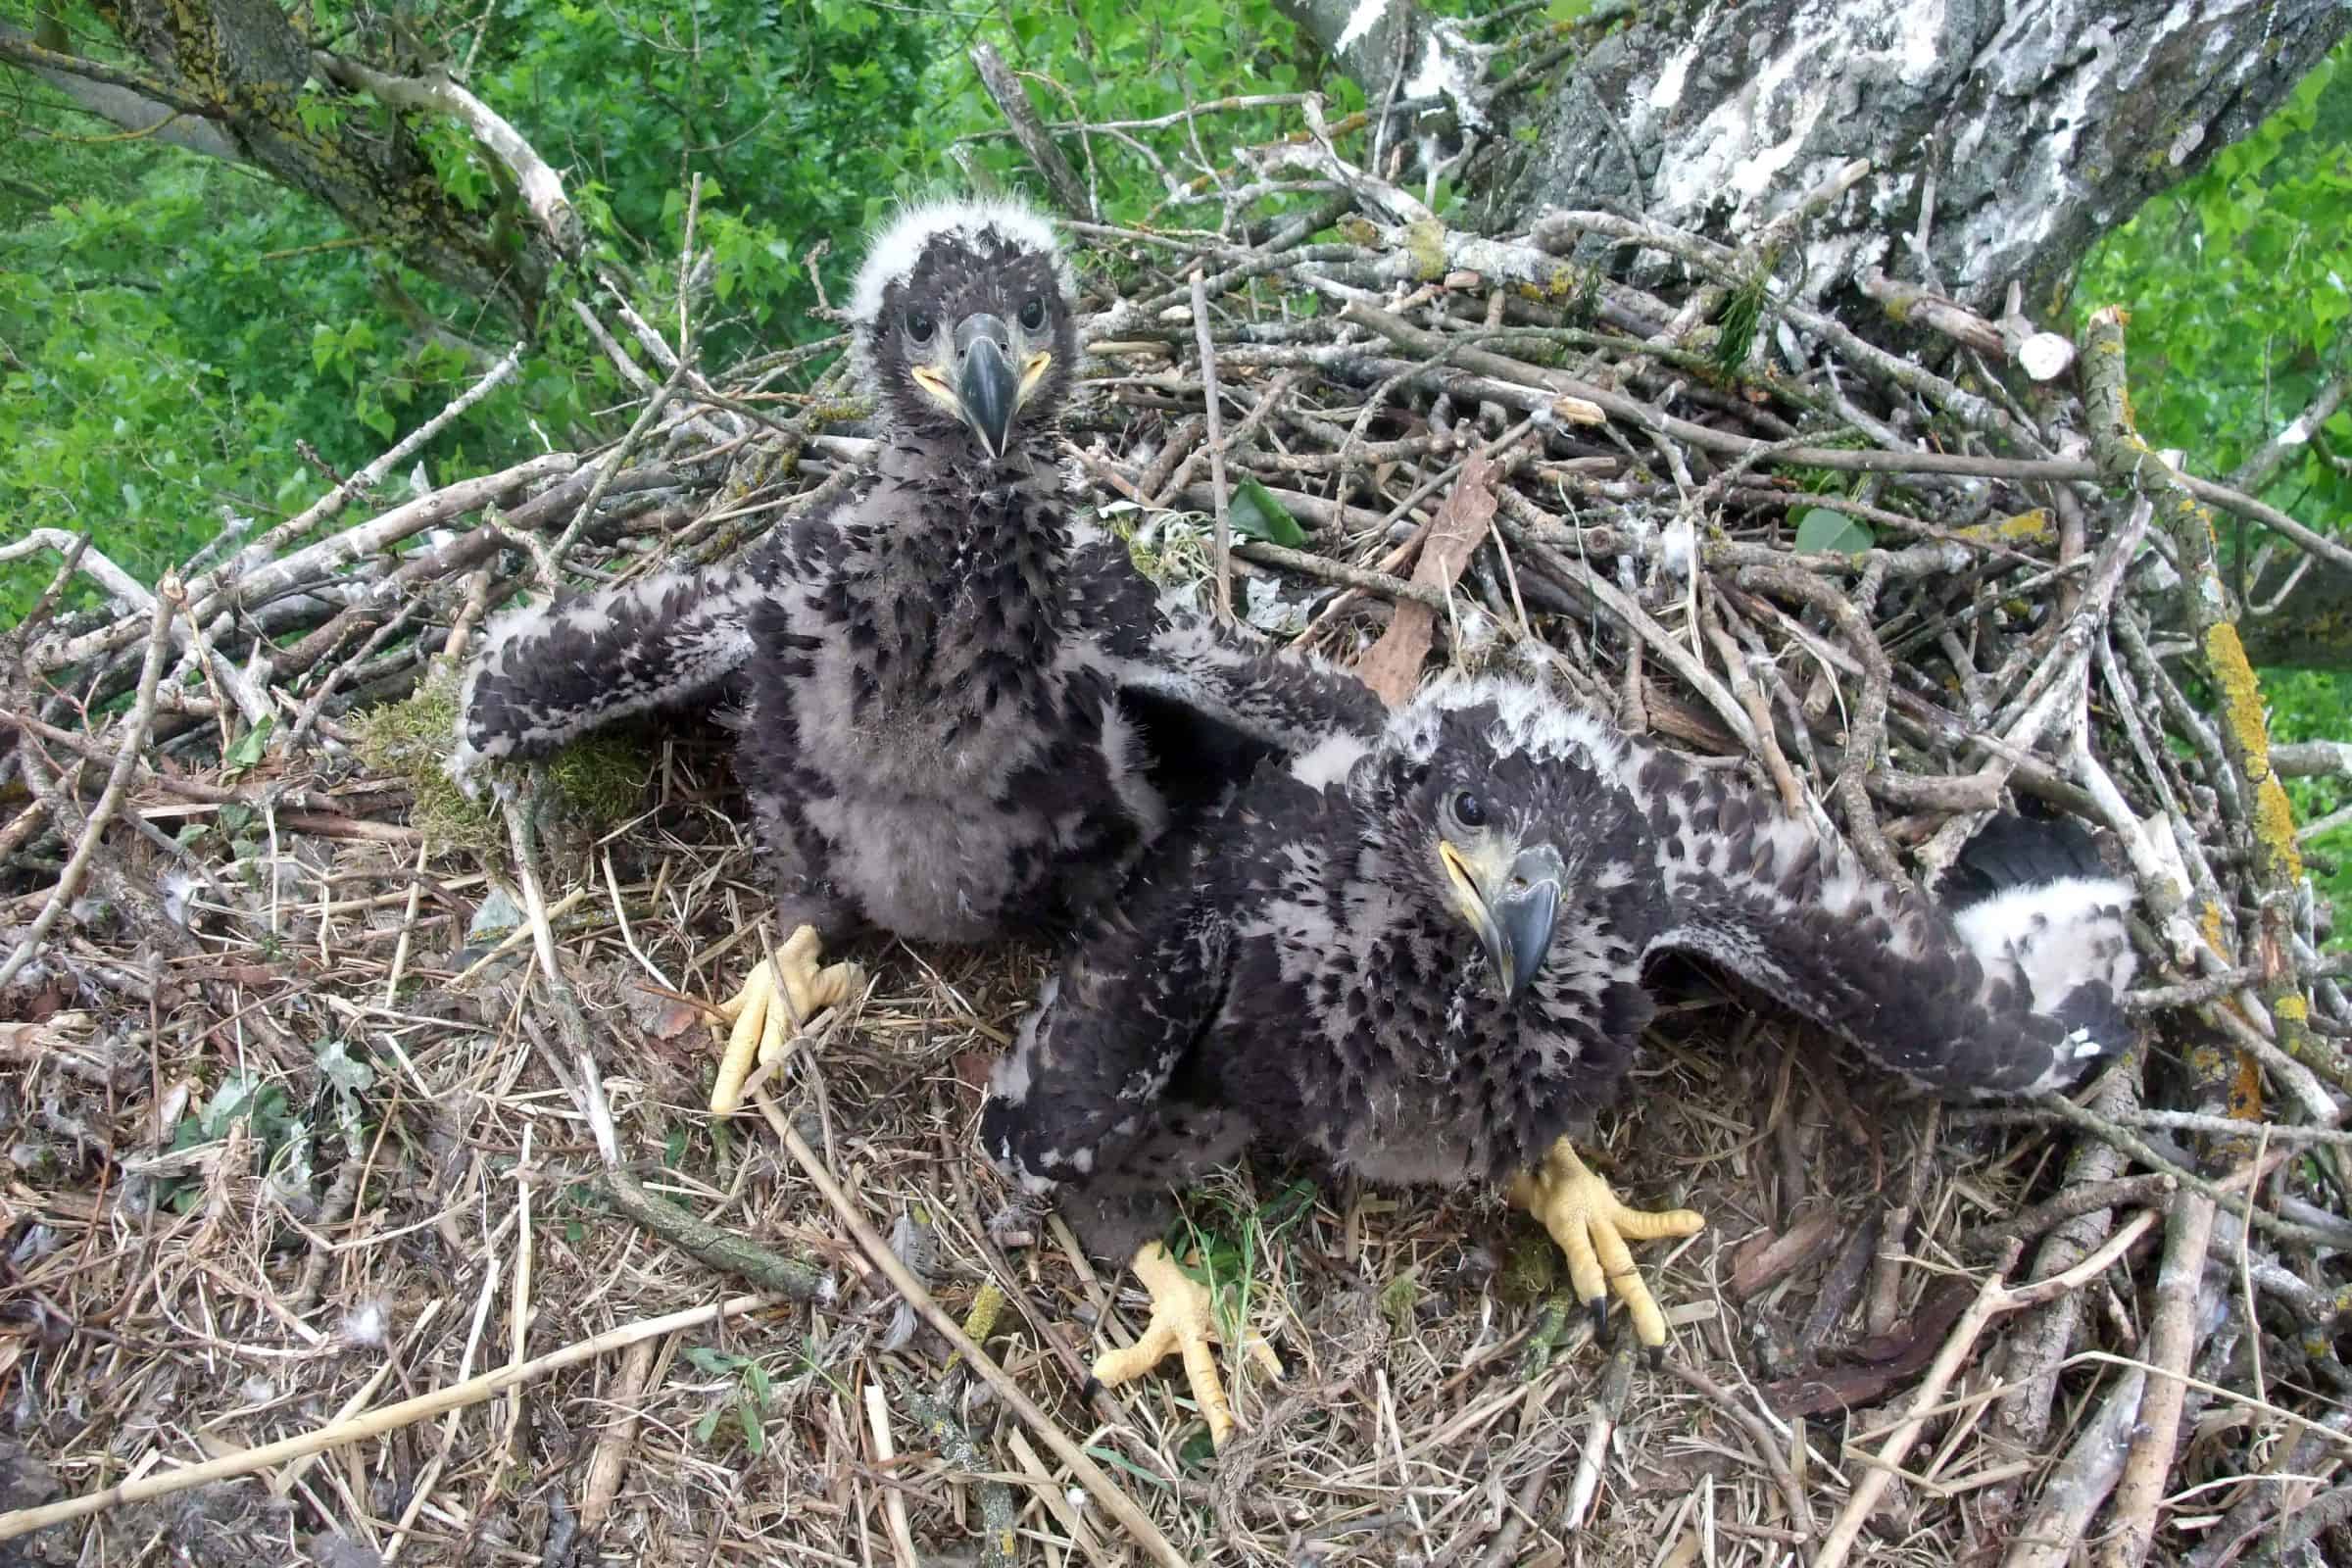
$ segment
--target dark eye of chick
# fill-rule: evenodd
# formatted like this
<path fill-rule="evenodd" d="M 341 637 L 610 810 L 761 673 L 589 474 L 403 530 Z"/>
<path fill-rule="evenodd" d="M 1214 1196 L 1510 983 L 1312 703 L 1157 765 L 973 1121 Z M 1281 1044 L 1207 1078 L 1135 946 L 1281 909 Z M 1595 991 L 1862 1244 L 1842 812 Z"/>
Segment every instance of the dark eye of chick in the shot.
<path fill-rule="evenodd" d="M 926 312 L 915 310 L 908 313 L 906 323 L 906 330 L 910 338 L 917 344 L 927 343 L 933 338 L 935 327 L 931 316 Z"/>
<path fill-rule="evenodd" d="M 1457 793 L 1452 804 L 1455 817 L 1465 826 L 1476 828 L 1485 825 L 1487 818 L 1486 808 L 1479 797 L 1470 791 L 1465 790 Z"/>
<path fill-rule="evenodd" d="M 1031 295 L 1020 308 L 1019 320 L 1024 329 L 1035 331 L 1043 326 L 1045 318 L 1045 309 L 1041 296 Z"/>

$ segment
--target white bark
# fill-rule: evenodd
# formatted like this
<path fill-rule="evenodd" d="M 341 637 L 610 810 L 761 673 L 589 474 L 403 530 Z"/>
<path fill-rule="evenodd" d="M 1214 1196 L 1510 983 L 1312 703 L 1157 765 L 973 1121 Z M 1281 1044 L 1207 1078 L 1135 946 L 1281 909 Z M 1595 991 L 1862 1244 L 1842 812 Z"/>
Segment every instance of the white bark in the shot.
<path fill-rule="evenodd" d="M 1867 157 L 1875 172 L 1803 235 L 1800 254 L 1807 292 L 1836 291 L 1873 266 L 1933 287 L 1985 315 L 1998 314 L 2009 282 L 2023 282 L 2028 312 L 2050 311 L 2072 267 L 2094 240 L 2255 123 L 2352 24 L 2352 12 L 2331 0 L 2056 0 L 2008 5 L 1982 0 L 1753 0 L 1654 14 L 1602 41 L 1550 95 L 1540 119 L 1542 133 L 1502 190 L 1497 217 L 1524 225 L 1549 207 L 1632 202 L 1653 218 L 1737 242 L 1755 234 L 1838 163 Z"/>

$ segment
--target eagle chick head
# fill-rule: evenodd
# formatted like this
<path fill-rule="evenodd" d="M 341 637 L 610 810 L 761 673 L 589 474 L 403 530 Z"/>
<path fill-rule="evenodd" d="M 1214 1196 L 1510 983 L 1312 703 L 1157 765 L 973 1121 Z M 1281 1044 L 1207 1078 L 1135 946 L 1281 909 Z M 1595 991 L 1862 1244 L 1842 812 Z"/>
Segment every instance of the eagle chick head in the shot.
<path fill-rule="evenodd" d="M 994 462 L 1018 446 L 1018 431 L 1050 424 L 1067 391 L 1076 356 L 1074 274 L 1049 223 L 1029 206 L 1006 198 L 938 200 L 907 207 L 874 237 L 857 279 L 850 309 L 855 368 L 897 430 L 967 447 Z"/>
<path fill-rule="evenodd" d="M 1384 864 L 1384 878 L 1399 896 L 1459 924 L 1459 939 L 1483 952 L 1494 990 L 1507 1003 L 1522 996 L 1544 967 L 1564 906 L 1623 882 L 1631 866 L 1619 853 L 1627 798 L 1614 782 L 1624 748 L 1613 732 L 1521 678 L 1440 679 L 1398 711 L 1349 773 L 1349 792 L 1366 814 L 1367 839 Z"/>

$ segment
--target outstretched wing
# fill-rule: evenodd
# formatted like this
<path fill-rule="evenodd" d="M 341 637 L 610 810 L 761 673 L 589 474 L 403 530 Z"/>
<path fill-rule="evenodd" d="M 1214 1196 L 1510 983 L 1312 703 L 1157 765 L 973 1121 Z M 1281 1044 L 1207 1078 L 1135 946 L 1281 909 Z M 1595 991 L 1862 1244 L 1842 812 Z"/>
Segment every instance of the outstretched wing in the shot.
<path fill-rule="evenodd" d="M 602 726 L 650 711 L 711 702 L 752 656 L 749 619 L 754 607 L 788 584 L 810 580 L 829 559 L 842 503 L 801 516 L 733 564 L 695 570 L 664 572 L 633 582 L 508 611 L 490 622 L 461 685 L 452 774 L 468 787 L 482 760 L 537 758 Z"/>
<path fill-rule="evenodd" d="M 1120 540 L 1087 530 L 1070 564 L 1069 592 L 1112 675 L 1122 705 L 1143 728 L 1153 782 L 1176 808 L 1210 802 L 1246 780 L 1268 759 L 1300 756 L 1339 735 L 1368 741 L 1377 735 L 1387 715 L 1379 698 L 1351 674 L 1304 656 L 1279 651 L 1170 599 L 1137 569 Z"/>
<path fill-rule="evenodd" d="M 1838 1031 L 1883 1065 L 1942 1092 L 2029 1093 L 2069 1083 L 2091 1059 L 2120 1051 L 2130 1040 L 2120 1003 L 2136 966 L 2125 922 L 2132 892 L 2123 881 L 2084 871 L 2081 858 L 2006 855 L 1988 869 L 1996 890 L 1957 909 L 1873 876 L 1848 847 L 1725 774 L 1704 772 L 1672 754 L 1628 740 L 1619 776 L 1648 827 L 1658 904 L 1643 955 L 1673 950 L 1704 957 L 1799 1013 Z"/>

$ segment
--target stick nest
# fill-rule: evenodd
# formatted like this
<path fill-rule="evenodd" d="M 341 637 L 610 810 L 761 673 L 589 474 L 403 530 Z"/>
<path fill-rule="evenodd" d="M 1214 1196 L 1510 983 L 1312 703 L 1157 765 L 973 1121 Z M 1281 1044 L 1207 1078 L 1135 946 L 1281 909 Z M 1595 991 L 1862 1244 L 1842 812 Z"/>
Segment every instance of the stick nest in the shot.
<path fill-rule="evenodd" d="M 2143 890 L 2144 1049 L 2062 1103 L 1933 1109 L 1696 969 L 1670 971 L 1646 1067 L 1598 1153 L 1633 1198 L 1701 1207 L 1708 1231 L 1642 1258 L 1675 1326 L 1664 1369 L 1592 1343 L 1537 1235 L 1490 1195 L 1348 1191 L 1261 1165 L 1195 1194 L 1191 1213 L 1230 1309 L 1281 1347 L 1295 1377 L 1277 1388 L 1228 1357 L 1246 1437 L 1214 1462 L 1173 1377 L 1087 1399 L 1082 1365 L 1141 1317 L 1054 1229 L 1001 1249 L 989 1229 L 1008 1198 L 969 1140 L 984 1078 L 1043 977 L 1047 954 L 870 947 L 871 990 L 800 1050 L 777 1095 L 783 1116 L 927 1290 L 998 1361 L 1188 1561 L 1773 1563 L 1871 1542 L 1886 1560 L 2058 1562 L 2081 1541 L 2123 1562 L 2345 1551 L 2343 1039 L 2352 1028 L 2214 564 L 2210 510 L 2262 511 L 2149 452 L 2129 425 L 2120 317 L 2101 315 L 2075 346 L 1895 287 L 1838 316 L 1789 297 L 1768 260 L 1607 214 L 1561 214 L 1509 242 L 1479 239 L 1341 158 L 1320 128 L 1252 156 L 1219 232 L 1076 225 L 1089 295 L 1087 380 L 1065 424 L 1071 471 L 1151 570 L 1267 633 L 1403 684 L 1434 666 L 1534 657 L 1579 699 L 1830 813 L 1881 870 L 1932 880 L 1986 812 L 2021 802 L 2089 820 Z M 31 1562 L 178 1560 L 1121 1562 L 1140 1545 L 901 1299 L 766 1126 L 702 1114 L 715 1055 L 702 1009 L 757 958 L 767 906 L 719 731 L 688 718 L 565 760 L 537 819 L 469 813 L 437 773 L 450 665 L 486 612 L 516 595 L 726 558 L 857 470 L 871 432 L 819 351 L 710 371 L 610 299 L 589 314 L 651 413 L 627 440 L 410 494 L 385 484 L 414 442 L 283 524 L 231 533 L 154 589 L 61 535 L 32 536 L 108 596 L 102 611 L 41 613 L 8 636 L 1 1125 L 8 1127 L 0 1322 L 0 1508 L 168 1474 L 739 1291 L 722 1250 L 642 1223 L 601 1172 L 823 1275 L 825 1290 L 601 1357 L 318 1457 L 57 1525 L 6 1547 Z M 2046 1300 L 2003 1295 L 2089 1260 L 2092 1272 Z"/>

